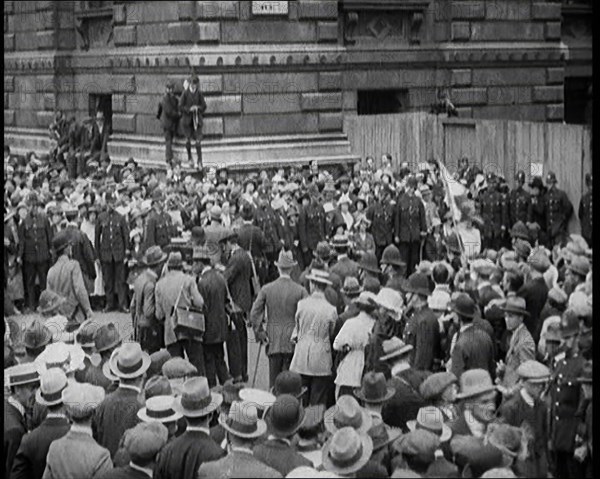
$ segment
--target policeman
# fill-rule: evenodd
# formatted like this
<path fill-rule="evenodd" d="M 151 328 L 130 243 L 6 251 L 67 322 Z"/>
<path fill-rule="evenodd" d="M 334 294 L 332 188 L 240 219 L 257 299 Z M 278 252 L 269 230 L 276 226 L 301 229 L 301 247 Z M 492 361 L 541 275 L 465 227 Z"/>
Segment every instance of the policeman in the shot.
<path fill-rule="evenodd" d="M 592 204 L 592 173 L 587 173 L 585 177 L 585 182 L 588 189 L 586 193 L 581 198 L 579 206 L 578 215 L 581 225 L 581 232 L 583 237 L 589 245 L 592 245 L 592 221 L 593 217 Z"/>
<path fill-rule="evenodd" d="M 545 187 L 540 176 L 535 176 L 529 184 L 531 192 L 531 204 L 530 223 L 539 225 L 538 236 L 538 242 L 540 245 L 547 246 L 548 240 L 546 229 L 547 222 L 546 217 L 547 215 L 545 197 Z"/>
<path fill-rule="evenodd" d="M 505 179 L 501 174 L 499 178 L 498 190 L 500 194 L 502 215 L 502 223 L 500 226 L 501 234 L 500 247 L 510 247 L 510 236 L 508 232 L 510 229 L 510 191 Z"/>
<path fill-rule="evenodd" d="M 309 265 L 313 257 L 313 251 L 318 243 L 326 238 L 326 216 L 323 208 L 318 199 L 318 189 L 315 185 L 311 185 L 308 190 L 302 197 L 302 206 L 299 213 L 298 222 L 298 228 L 299 242 L 305 265 Z"/>
<path fill-rule="evenodd" d="M 483 248 L 491 248 L 496 250 L 500 249 L 503 237 L 506 231 L 507 204 L 503 200 L 502 195 L 497 188 L 497 179 L 493 173 L 488 173 L 486 179 L 488 187 L 479 194 L 480 213 L 484 223 L 482 231 Z"/>
<path fill-rule="evenodd" d="M 258 203 L 254 217 L 254 224 L 260 228 L 263 232 L 267 243 L 264 250 L 264 253 L 268 261 L 269 267 L 267 282 L 276 279 L 276 272 L 274 264 L 281 248 L 283 246 L 285 233 L 282 226 L 269 202 L 269 192 L 266 187 L 262 186 L 258 188 Z"/>
<path fill-rule="evenodd" d="M 394 221 L 395 241 L 398 245 L 403 261 L 407 264 L 406 275 L 408 276 L 413 273 L 415 267 L 419 262 L 420 247 L 421 241 L 427 235 L 426 226 L 426 217 L 423 202 L 415 194 L 415 190 L 417 186 L 417 181 L 413 176 L 409 176 L 406 182 L 405 191 L 398 200 L 394 216 Z"/>
<path fill-rule="evenodd" d="M 28 203 L 30 210 L 18 227 L 18 246 L 17 263 L 22 263 L 23 281 L 25 296 L 25 312 L 31 312 L 37 305 L 37 298 L 35 292 L 36 276 L 42 291 L 45 287 L 51 258 L 50 254 L 52 242 L 53 232 L 48 219 L 44 212 L 40 199 L 36 193 L 31 193 L 28 198 Z"/>
<path fill-rule="evenodd" d="M 563 315 L 560 324 L 561 345 L 562 353 L 556 356 L 556 366 L 550 388 L 550 447 L 555 466 L 554 477 L 562 478 L 571 477 L 583 477 L 580 464 L 574 459 L 575 441 L 579 419 L 575 416 L 580 400 L 580 387 L 577 379 L 582 371 L 585 359 L 576 352 L 577 339 L 580 329 L 578 318 L 573 311 L 567 310 Z"/>
<path fill-rule="evenodd" d="M 547 214 L 547 232 L 550 249 L 556 244 L 563 246 L 566 240 L 568 224 L 570 218 L 573 213 L 573 207 L 565 192 L 556 187 L 557 180 L 554 172 L 549 172 L 546 179 L 548 190 L 545 196 L 545 202 Z"/>
<path fill-rule="evenodd" d="M 147 219 L 145 230 L 144 251 L 153 246 L 157 245 L 164 249 L 168 244 L 169 246 L 172 237 L 176 236 L 176 228 L 173 223 L 171 216 L 163 210 L 165 201 L 163 195 L 157 191 L 153 194 L 152 205 L 153 209 Z"/>
<path fill-rule="evenodd" d="M 530 222 L 531 195 L 523 188 L 525 181 L 525 174 L 523 171 L 519 171 L 516 176 L 516 185 L 510 193 L 509 202 L 509 210 L 510 226 L 512 227 L 518 220 L 525 224 Z"/>
<path fill-rule="evenodd" d="M 375 202 L 368 207 L 366 213 L 367 218 L 371 223 L 371 233 L 374 239 L 376 247 L 376 255 L 379 262 L 384 249 L 393 242 L 394 213 L 394 207 L 391 203 L 391 192 L 388 187 L 383 187 L 380 191 L 380 195 L 376 197 Z"/>

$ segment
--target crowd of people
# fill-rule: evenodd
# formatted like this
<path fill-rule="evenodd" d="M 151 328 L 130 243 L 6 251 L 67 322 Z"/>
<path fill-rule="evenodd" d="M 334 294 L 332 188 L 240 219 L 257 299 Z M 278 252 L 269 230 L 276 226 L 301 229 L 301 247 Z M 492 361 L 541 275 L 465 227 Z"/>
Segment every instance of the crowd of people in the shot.
<path fill-rule="evenodd" d="M 503 177 L 483 172 L 463 158 L 452 176 L 436 160 L 394 168 L 391 155 L 330 171 L 316 164 L 236 177 L 225 168 L 187 173 L 174 161 L 166 172 L 142 167 L 133 159 L 118 167 L 101 151 L 96 159 L 89 147 L 72 156 L 59 144 L 47 155 L 14 156 L 5 146 L 5 392 L 4 459 L 7 478 L 30 478 L 371 477 L 592 477 L 592 175 L 576 212 L 553 172 L 529 179 L 519 170 L 512 190 Z M 269 392 L 255 389 L 256 370 L 249 364 L 248 343 L 255 340 L 268 357 Z M 98 312 L 126 312 L 128 326 L 99 320 Z M 568 234 L 568 223 L 574 213 L 580 218 L 581 234 Z M 461 184 L 467 194 L 458 201 L 452 195 L 451 183 Z"/>

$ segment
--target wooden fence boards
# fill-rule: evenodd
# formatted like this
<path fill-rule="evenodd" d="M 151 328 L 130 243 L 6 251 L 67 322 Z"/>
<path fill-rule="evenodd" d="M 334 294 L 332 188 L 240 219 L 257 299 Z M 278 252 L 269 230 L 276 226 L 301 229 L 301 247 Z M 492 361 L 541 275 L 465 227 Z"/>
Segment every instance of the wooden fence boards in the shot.
<path fill-rule="evenodd" d="M 522 169 L 529 178 L 532 163 L 543 163 L 543 174 L 554 170 L 558 179 L 558 187 L 565 190 L 573 204 L 575 214 L 570 224 L 570 231 L 579 231 L 579 222 L 576 217 L 580 198 L 585 189 L 584 175 L 592 170 L 590 130 L 586 127 L 553 123 L 539 123 L 522 121 L 461 119 L 440 117 L 423 112 L 361 116 L 349 115 L 344 118 L 344 130 L 348 136 L 353 153 L 362 157 L 373 156 L 378 165 L 382 154 L 388 153 L 392 155 L 394 168 L 398 168 L 401 162 L 405 161 L 414 166 L 431 158 L 443 160 L 451 172 L 457 168 L 459 158 L 466 155 L 472 164 L 477 164 L 486 172 L 502 173 L 510 186 L 514 186 L 514 178 L 517 171 Z"/>

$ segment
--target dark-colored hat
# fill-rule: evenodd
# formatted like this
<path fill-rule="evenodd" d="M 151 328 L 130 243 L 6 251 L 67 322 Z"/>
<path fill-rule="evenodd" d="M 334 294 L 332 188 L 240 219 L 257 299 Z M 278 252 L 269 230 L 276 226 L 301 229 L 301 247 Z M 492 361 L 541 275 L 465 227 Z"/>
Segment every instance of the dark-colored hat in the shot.
<path fill-rule="evenodd" d="M 373 441 L 373 451 L 377 451 L 395 440 L 402 435 L 402 430 L 399 428 L 387 426 L 380 417 L 374 415 L 372 418 L 372 427 L 366 432 Z"/>
<path fill-rule="evenodd" d="M 265 419 L 269 433 L 277 437 L 289 437 L 296 433 L 302 424 L 305 416 L 305 412 L 298 398 L 289 394 L 282 394 L 276 398 L 275 402 L 268 410 L 265 415 Z"/>
<path fill-rule="evenodd" d="M 57 254 L 61 253 L 63 250 L 71 244 L 71 238 L 68 232 L 64 230 L 62 230 L 55 235 L 52 241 L 53 247 Z"/>
<path fill-rule="evenodd" d="M 75 334 L 75 339 L 78 344 L 84 349 L 89 348 L 95 348 L 94 337 L 99 326 L 97 322 L 91 319 L 88 319 L 81 324 Z"/>
<path fill-rule="evenodd" d="M 25 331 L 23 338 L 23 345 L 28 349 L 39 349 L 49 344 L 52 339 L 52 331 L 39 320 L 35 319 Z"/>
<path fill-rule="evenodd" d="M 575 312 L 571 309 L 567 309 L 563 314 L 561 318 L 560 325 L 560 333 L 562 338 L 566 339 L 576 335 L 580 332 L 580 324 L 579 319 Z"/>
<path fill-rule="evenodd" d="M 114 323 L 108 323 L 98 328 L 94 336 L 94 340 L 96 351 L 100 353 L 101 352 L 109 350 L 121 344 L 122 339 Z"/>
<path fill-rule="evenodd" d="M 439 457 L 436 453 L 436 458 L 430 465 L 427 469 L 425 476 L 427 478 L 456 478 L 460 477 L 459 471 L 457 466 L 451 462 L 446 459 L 443 454 L 439 454 Z"/>
<path fill-rule="evenodd" d="M 591 267 L 588 259 L 581 256 L 577 256 L 572 259 L 571 263 L 567 267 L 567 269 L 577 274 L 585 277 L 589 272 Z"/>
<path fill-rule="evenodd" d="M 362 377 L 361 388 L 354 389 L 355 396 L 360 400 L 366 403 L 379 404 L 388 401 L 395 393 L 395 389 L 387 386 L 384 374 L 379 372 L 369 371 Z"/>
<path fill-rule="evenodd" d="M 525 181 L 525 175 L 524 171 L 521 170 L 517 172 L 515 179 L 520 183 L 524 183 Z"/>
<path fill-rule="evenodd" d="M 39 301 L 39 305 L 37 311 L 42 314 L 48 314 L 56 310 L 67 300 L 64 297 L 58 294 L 51 290 L 45 289 L 40 295 Z"/>
<path fill-rule="evenodd" d="M 315 256 L 324 260 L 328 260 L 331 255 L 331 249 L 329 245 L 326 241 L 322 241 L 318 243 L 317 244 L 316 248 L 313 254 Z"/>
<path fill-rule="evenodd" d="M 446 240 L 445 242 L 448 249 L 451 253 L 460 254 L 461 250 L 460 246 L 459 239 L 456 233 L 452 233 L 447 236 L 446 235 Z"/>
<path fill-rule="evenodd" d="M 123 436 L 123 445 L 131 459 L 132 464 L 144 464 L 154 459 L 167 442 L 169 433 L 167 427 L 159 422 L 153 420 L 149 422 L 143 422 L 128 430 Z M 158 407 L 156 414 L 167 414 L 163 411 L 167 404 L 168 398 L 151 398 L 152 404 L 146 407 Z M 162 401 L 165 404 L 158 404 Z"/>
<path fill-rule="evenodd" d="M 477 306 L 473 299 L 469 295 L 465 293 L 459 293 L 455 299 L 450 303 L 451 310 L 457 313 L 458 315 L 469 318 L 473 318 L 476 314 Z"/>
<path fill-rule="evenodd" d="M 506 301 L 505 305 L 499 309 L 501 310 L 526 317 L 529 317 L 530 315 L 526 308 L 526 303 L 525 299 L 517 296 L 509 297 Z"/>
<path fill-rule="evenodd" d="M 450 440 L 450 446 L 454 459 L 455 465 L 469 470 L 463 472 L 463 477 L 479 477 L 487 470 L 497 467 L 501 467 L 504 463 L 503 454 L 499 449 L 490 444 L 486 444 L 480 439 L 473 436 L 465 435 L 457 435 Z"/>
<path fill-rule="evenodd" d="M 380 263 L 383 264 L 389 264 L 397 266 L 406 266 L 406 264 L 401 257 L 400 252 L 396 246 L 390 243 L 383 251 Z"/>
<path fill-rule="evenodd" d="M 418 294 L 424 296 L 429 296 L 431 293 L 429 289 L 429 281 L 427 275 L 421 272 L 415 272 L 409 276 L 408 280 L 405 284 L 403 289 L 405 293 L 413 293 Z"/>
<path fill-rule="evenodd" d="M 454 374 L 450 372 L 440 372 L 429 375 L 419 386 L 419 391 L 422 397 L 427 401 L 431 401 L 441 396 L 441 395 L 449 386 L 458 382 L 458 380 Z"/>
<path fill-rule="evenodd" d="M 543 182 L 541 177 L 540 176 L 536 176 L 534 177 L 533 177 L 529 184 L 530 188 L 536 188 L 540 190 L 543 190 L 544 188 Z"/>
<path fill-rule="evenodd" d="M 554 172 L 551 171 L 547 174 L 546 179 L 546 183 L 551 184 L 555 184 L 557 181 L 556 176 Z"/>
<path fill-rule="evenodd" d="M 365 252 L 361 257 L 359 264 L 359 268 L 368 271 L 378 274 L 381 273 L 378 263 L 377 258 L 375 254 L 371 252 Z"/>
<path fill-rule="evenodd" d="M 277 397 L 283 394 L 291 395 L 299 399 L 306 391 L 308 388 L 302 385 L 302 379 L 300 374 L 287 370 L 279 373 L 276 378 L 271 392 Z"/>
<path fill-rule="evenodd" d="M 167 267 L 171 268 L 175 268 L 180 267 L 183 265 L 183 261 L 182 254 L 178 251 L 174 251 L 169 254 L 167 262 Z"/>
<path fill-rule="evenodd" d="M 440 446 L 440 439 L 437 435 L 422 429 L 418 429 L 403 435 L 394 442 L 392 446 L 395 451 L 411 458 L 416 462 L 424 466 L 431 464 L 435 458 L 435 452 Z"/>
<path fill-rule="evenodd" d="M 514 247 L 515 253 L 522 258 L 528 258 L 531 253 L 531 246 L 528 241 L 518 238 L 515 240 Z"/>
<path fill-rule="evenodd" d="M 249 221 L 253 220 L 255 211 L 254 207 L 250 204 L 245 202 L 241 209 L 241 215 L 243 220 L 245 221 Z"/>
<path fill-rule="evenodd" d="M 191 238 L 198 241 L 203 242 L 205 238 L 206 237 L 204 228 L 200 226 L 193 226 L 191 230 Z"/>
<path fill-rule="evenodd" d="M 529 230 L 525 224 L 521 221 L 517 221 L 513 226 L 510 231 L 510 236 L 513 238 L 520 238 L 530 242 L 530 237 Z"/>
<path fill-rule="evenodd" d="M 163 252 L 162 248 L 158 245 L 154 245 L 147 249 L 142 259 L 143 264 L 147 266 L 155 266 L 163 262 L 167 259 L 167 254 Z"/>
<path fill-rule="evenodd" d="M 170 382 L 165 376 L 159 375 L 154 375 L 145 382 L 144 388 L 144 398 L 147 400 L 152 397 L 168 395 L 172 395 L 173 393 Z"/>

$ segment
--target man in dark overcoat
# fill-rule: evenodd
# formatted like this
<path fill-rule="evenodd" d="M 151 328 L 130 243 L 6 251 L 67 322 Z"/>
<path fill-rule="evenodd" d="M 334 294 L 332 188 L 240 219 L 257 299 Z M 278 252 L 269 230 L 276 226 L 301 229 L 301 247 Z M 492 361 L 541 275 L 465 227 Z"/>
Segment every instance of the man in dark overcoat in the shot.
<path fill-rule="evenodd" d="M 389 188 L 385 187 L 380 190 L 380 195 L 376 196 L 375 201 L 367 208 L 366 215 L 368 220 L 371 221 L 371 233 L 374 239 L 376 248 L 376 256 L 379 261 L 385 248 L 393 242 L 394 230 L 394 206 L 391 202 L 391 193 Z"/>
<path fill-rule="evenodd" d="M 590 246 L 592 245 L 592 238 L 593 210 L 592 206 L 593 200 L 592 185 L 593 187 L 592 174 L 588 172 L 585 177 L 585 181 L 587 189 L 586 193 L 583 194 L 580 201 L 578 212 L 579 219 L 581 224 L 581 233 L 583 237 Z"/>
<path fill-rule="evenodd" d="M 174 93 L 174 83 L 170 80 L 166 85 L 166 92 L 158 106 L 157 119 L 160 120 L 165 138 L 166 150 L 166 162 L 170 165 L 173 159 L 172 143 L 177 131 L 177 125 L 180 117 L 178 100 Z"/>
<path fill-rule="evenodd" d="M 154 192 L 152 200 L 152 211 L 147 218 L 144 231 L 145 235 L 143 244 L 145 249 L 149 248 L 156 245 L 162 248 L 164 248 L 170 244 L 171 239 L 175 236 L 177 232 L 170 215 L 164 210 L 165 198 L 160 192 Z"/>
<path fill-rule="evenodd" d="M 427 234 L 425 209 L 422 201 L 414 195 L 417 184 L 415 177 L 408 177 L 406 184 L 405 193 L 399 198 L 394 215 L 394 238 L 400 251 L 402 259 L 407 265 L 406 274 L 409 275 L 413 273 L 415 267 L 419 262 L 420 247 L 421 241 Z"/>
<path fill-rule="evenodd" d="M 202 158 L 201 145 L 203 120 L 202 118 L 207 106 L 203 96 L 199 88 L 199 79 L 195 74 L 191 80 L 189 88 L 184 90 L 181 95 L 179 101 L 179 107 L 181 114 L 182 129 L 186 138 L 186 149 L 189 163 L 197 168 L 202 168 Z M 198 159 L 195 165 L 192 157 L 191 145 L 192 139 L 195 145 Z"/>
<path fill-rule="evenodd" d="M 556 187 L 557 180 L 554 172 L 549 172 L 546 179 L 548 190 L 545 196 L 545 202 L 547 214 L 547 231 L 550 249 L 557 244 L 564 246 L 567 237 L 569 220 L 573 213 L 573 206 L 569 199 L 564 191 Z"/>
<path fill-rule="evenodd" d="M 303 258 L 303 263 L 308 266 L 311 262 L 313 257 L 313 252 L 319 242 L 325 239 L 326 235 L 326 216 L 323 208 L 318 199 L 318 189 L 315 185 L 311 185 L 303 197 L 303 204 L 300 210 L 298 220 L 298 227 L 299 243 Z"/>
<path fill-rule="evenodd" d="M 516 186 L 510 191 L 509 200 L 510 210 L 509 208 L 510 226 L 511 228 L 518 220 L 526 224 L 531 220 L 530 216 L 531 212 L 531 195 L 523 187 L 525 180 L 525 174 L 523 171 L 519 171 L 516 176 Z"/>

